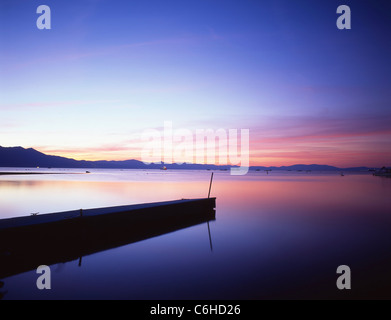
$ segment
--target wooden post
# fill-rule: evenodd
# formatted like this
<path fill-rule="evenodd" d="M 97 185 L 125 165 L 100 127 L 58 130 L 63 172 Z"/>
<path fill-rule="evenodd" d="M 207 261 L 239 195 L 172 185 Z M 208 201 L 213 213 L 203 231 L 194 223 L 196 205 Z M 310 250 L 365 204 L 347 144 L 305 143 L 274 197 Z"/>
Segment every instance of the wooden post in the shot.
<path fill-rule="evenodd" d="M 208 197 L 209 199 L 210 197 L 211 190 L 213 178 L 214 173 L 212 172 L 211 177 L 209 190 Z"/>

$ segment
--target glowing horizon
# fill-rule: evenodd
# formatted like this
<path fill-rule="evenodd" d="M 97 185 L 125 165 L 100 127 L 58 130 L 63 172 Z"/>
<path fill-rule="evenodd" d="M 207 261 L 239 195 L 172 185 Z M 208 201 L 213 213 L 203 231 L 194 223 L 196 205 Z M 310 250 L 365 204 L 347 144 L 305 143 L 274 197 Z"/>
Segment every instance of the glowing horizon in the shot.
<path fill-rule="evenodd" d="M 307 1 L 223 1 L 190 0 L 185 3 L 174 1 L 117 1 L 46 1 L 52 12 L 52 30 L 38 30 L 36 26 L 38 0 L 6 0 L 1 3 L 0 22 L 2 26 L 0 60 L 0 145 L 30 147 L 47 154 L 82 160 L 141 160 L 142 143 L 138 138 L 144 130 L 161 128 L 165 120 L 172 121 L 176 129 L 250 129 L 250 166 L 277 166 L 300 164 L 323 164 L 341 167 L 379 167 L 391 165 L 391 66 L 389 62 L 391 43 L 388 33 L 391 23 L 384 4 L 357 2 L 351 5 L 353 21 L 351 30 L 339 30 L 336 26 L 338 1 L 325 1 L 315 5 Z"/>

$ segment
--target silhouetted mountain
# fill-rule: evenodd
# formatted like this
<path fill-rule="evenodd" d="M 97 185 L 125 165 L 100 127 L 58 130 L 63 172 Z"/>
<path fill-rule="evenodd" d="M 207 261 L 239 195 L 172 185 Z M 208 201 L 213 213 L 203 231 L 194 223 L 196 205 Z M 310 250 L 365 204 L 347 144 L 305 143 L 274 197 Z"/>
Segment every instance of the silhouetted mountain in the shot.
<path fill-rule="evenodd" d="M 273 166 L 269 167 L 259 166 L 254 166 L 249 169 L 254 170 L 266 170 L 270 171 L 275 170 L 299 171 L 367 171 L 370 169 L 367 167 L 357 167 L 341 168 L 333 166 L 325 165 L 321 165 L 313 164 L 309 165 L 297 164 L 299 165 L 285 166 L 277 167 Z"/>
<path fill-rule="evenodd" d="M 91 168 L 114 169 L 159 169 L 165 166 L 169 169 L 218 170 L 229 170 L 231 166 L 208 165 L 198 164 L 164 164 L 164 163 L 148 165 L 138 160 L 112 161 L 82 161 L 56 156 L 47 155 L 31 148 L 27 149 L 20 147 L 9 147 L 5 148 L 0 146 L 0 167 L 22 167 L 61 168 Z M 300 164 L 291 166 L 273 167 L 256 166 L 249 168 L 252 170 L 280 170 L 305 171 L 309 170 L 318 171 L 336 171 L 340 170 L 347 171 L 368 171 L 368 167 L 345 168 L 341 168 L 325 165 L 304 165 Z"/>
<path fill-rule="evenodd" d="M 287 170 L 300 171 L 298 170 L 304 171 L 308 170 L 321 171 L 331 171 L 340 170 L 342 169 L 333 166 L 312 164 L 310 165 L 297 164 L 299 165 L 286 166 L 276 167 L 257 167 L 259 166 L 252 167 L 252 169 L 269 170 Z"/>
<path fill-rule="evenodd" d="M 17 147 L 9 148 L 0 147 L 0 166 L 5 167 L 62 167 L 69 168 L 80 167 L 80 162 L 75 160 L 61 157 L 46 155 L 31 148 L 29 149 L 25 149 L 21 147 Z"/>
<path fill-rule="evenodd" d="M 202 165 L 200 164 L 185 164 L 181 165 L 177 164 L 166 164 L 162 163 L 158 164 L 149 164 L 149 165 L 137 160 L 113 161 L 82 161 L 56 156 L 47 155 L 31 148 L 27 149 L 20 147 L 10 147 L 6 148 L 0 146 L 0 167 L 17 167 L 64 168 L 91 168 L 114 169 L 159 169 L 165 166 L 169 169 L 229 169 L 231 166 Z"/>

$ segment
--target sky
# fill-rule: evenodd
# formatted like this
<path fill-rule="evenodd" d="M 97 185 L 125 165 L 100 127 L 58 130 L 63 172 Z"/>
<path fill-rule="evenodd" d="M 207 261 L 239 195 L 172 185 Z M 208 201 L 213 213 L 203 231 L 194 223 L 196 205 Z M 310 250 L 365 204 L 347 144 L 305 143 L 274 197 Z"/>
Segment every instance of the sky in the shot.
<path fill-rule="evenodd" d="M 301 164 L 325 164 L 343 167 L 361 166 L 378 167 L 391 164 L 391 1 L 293 0 L 125 0 L 0 0 L 0 146 L 34 148 L 44 153 L 86 160 L 112 160 L 139 159 L 143 143 L 140 138 L 146 130 L 162 130 L 165 121 L 170 121 L 175 129 L 185 129 L 194 132 L 198 129 L 248 129 L 250 133 L 250 164 L 270 166 Z M 51 30 L 37 29 L 37 8 L 42 4 L 51 8 Z M 339 30 L 336 23 L 339 16 L 336 9 L 343 4 L 351 8 L 351 30 Z"/>

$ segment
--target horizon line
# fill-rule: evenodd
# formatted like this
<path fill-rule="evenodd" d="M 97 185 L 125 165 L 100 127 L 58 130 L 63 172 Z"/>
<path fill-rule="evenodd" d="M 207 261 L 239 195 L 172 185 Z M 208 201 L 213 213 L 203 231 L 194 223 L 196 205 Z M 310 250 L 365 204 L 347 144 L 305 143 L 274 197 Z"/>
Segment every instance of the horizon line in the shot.
<path fill-rule="evenodd" d="M 382 168 L 380 167 L 367 166 L 365 165 L 355 166 L 341 167 L 333 165 L 313 163 L 309 164 L 301 163 L 294 163 L 296 164 L 284 165 L 268 165 L 270 166 L 264 165 L 249 165 L 248 168 L 255 168 L 259 167 L 268 168 L 280 168 L 298 166 L 322 166 L 331 167 L 339 169 L 366 168 L 369 169 L 373 168 L 374 169 Z M 90 162 L 94 163 L 101 162 L 117 162 L 115 163 L 130 161 L 137 161 L 146 165 L 150 165 L 138 159 L 114 160 L 90 160 L 80 159 L 80 160 L 63 156 L 48 154 L 40 151 L 35 148 L 31 147 L 27 148 L 20 146 L 6 147 L 0 146 L 0 148 L 11 149 L 20 148 L 24 150 L 33 150 L 38 152 L 46 156 L 58 157 L 79 162 Z M 185 163 L 168 163 L 162 161 L 158 162 L 152 163 L 149 164 L 156 165 L 191 165 L 207 166 L 226 167 L 238 167 L 238 165 L 222 164 L 197 163 L 183 162 Z M 382 167 L 387 167 L 386 165 Z"/>

